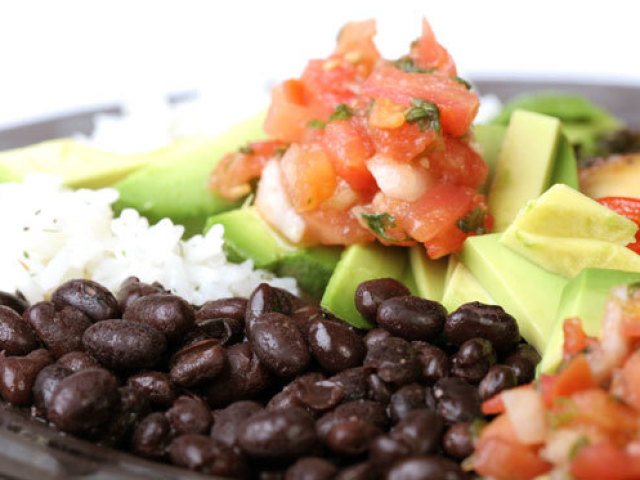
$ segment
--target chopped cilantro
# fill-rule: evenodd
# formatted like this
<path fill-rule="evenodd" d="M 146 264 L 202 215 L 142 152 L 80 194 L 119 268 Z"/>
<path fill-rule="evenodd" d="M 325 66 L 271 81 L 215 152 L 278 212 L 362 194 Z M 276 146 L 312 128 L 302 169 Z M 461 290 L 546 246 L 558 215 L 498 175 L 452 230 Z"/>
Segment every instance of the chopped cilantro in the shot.
<path fill-rule="evenodd" d="M 454 79 L 453 80 L 463 85 L 468 90 L 469 90 L 473 87 L 472 86 L 469 82 L 462 78 L 458 76 L 454 76 L 450 78 Z"/>
<path fill-rule="evenodd" d="M 572 461 L 574 459 L 581 449 L 588 445 L 589 445 L 589 440 L 586 436 L 582 435 L 574 442 L 574 443 L 571 447 L 569 453 L 569 457 Z"/>
<path fill-rule="evenodd" d="M 325 126 L 325 122 L 322 121 L 318 119 L 311 119 L 307 124 L 308 127 L 316 129 L 323 129 Z"/>
<path fill-rule="evenodd" d="M 277 147 L 274 151 L 274 155 L 281 156 L 283 156 L 286 152 L 288 150 L 289 146 L 288 144 Z"/>
<path fill-rule="evenodd" d="M 328 121 L 331 121 L 341 119 L 348 119 L 352 117 L 354 113 L 352 108 L 345 104 L 341 104 L 336 106 L 333 113 L 328 117 Z"/>
<path fill-rule="evenodd" d="M 640 282 L 636 282 L 628 285 L 628 292 L 629 296 L 635 296 L 640 290 Z"/>
<path fill-rule="evenodd" d="M 431 73 L 435 72 L 435 68 L 422 68 L 417 66 L 412 58 L 406 56 L 399 59 L 394 62 L 394 66 L 400 70 L 404 72 L 411 73 Z"/>
<path fill-rule="evenodd" d="M 485 209 L 481 207 L 476 207 L 463 217 L 459 219 L 456 225 L 459 229 L 465 233 L 484 234 L 488 232 L 485 226 Z"/>
<path fill-rule="evenodd" d="M 434 103 L 418 98 L 412 98 L 411 101 L 412 107 L 408 108 L 404 113 L 407 123 L 416 124 L 423 132 L 427 130 L 436 130 L 439 134 L 441 130 L 440 113 L 438 108 Z"/>
<path fill-rule="evenodd" d="M 243 154 L 254 154 L 255 152 L 253 148 L 248 144 L 244 145 L 239 148 L 239 152 Z"/>
<path fill-rule="evenodd" d="M 387 229 L 394 229 L 397 225 L 396 220 L 394 216 L 388 213 L 364 213 L 360 215 L 367 223 L 369 229 L 379 237 L 390 242 L 399 242 L 404 240 L 397 240 L 391 237 L 387 233 Z M 411 239 L 407 237 L 404 241 Z"/>

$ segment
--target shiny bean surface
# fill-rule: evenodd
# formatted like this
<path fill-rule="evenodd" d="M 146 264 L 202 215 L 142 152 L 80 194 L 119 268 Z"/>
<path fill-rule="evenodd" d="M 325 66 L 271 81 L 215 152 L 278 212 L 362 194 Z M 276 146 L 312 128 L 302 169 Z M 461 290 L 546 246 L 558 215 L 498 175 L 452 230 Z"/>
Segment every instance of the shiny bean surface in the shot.
<path fill-rule="evenodd" d="M 451 357 L 451 375 L 461 378 L 473 384 L 477 384 L 487 373 L 490 367 L 496 363 L 496 354 L 491 343 L 487 340 L 483 338 L 472 338 L 463 343 L 455 354 Z"/>
<path fill-rule="evenodd" d="M 350 368 L 360 366 L 366 352 L 364 343 L 361 337 L 356 333 L 345 323 L 327 319 L 316 319 L 311 324 L 308 331 L 309 345 L 314 358 L 324 370 L 334 373 Z"/>
<path fill-rule="evenodd" d="M 478 387 L 478 391 L 481 399 L 485 400 L 495 395 L 503 390 L 515 387 L 518 383 L 517 375 L 511 367 L 504 365 L 494 365 L 489 370 L 485 376 L 480 382 Z"/>
<path fill-rule="evenodd" d="M 212 415 L 210 410 L 206 403 L 197 397 L 184 395 L 177 398 L 170 409 L 166 411 L 166 416 L 172 428 L 178 435 L 185 434 L 208 434 L 212 423 Z"/>
<path fill-rule="evenodd" d="M 363 282 L 357 288 L 355 294 L 355 305 L 360 314 L 366 319 L 371 322 L 375 322 L 377 315 L 379 305 L 384 301 L 391 298 L 410 295 L 410 292 L 406 286 L 394 279 L 390 278 L 382 278 Z"/>
<path fill-rule="evenodd" d="M 202 384 L 217 377 L 225 368 L 227 361 L 226 351 L 223 346 L 219 344 L 217 340 L 205 340 L 187 346 L 183 348 L 174 355 L 171 361 L 171 365 L 169 376 L 172 382 L 181 387 L 189 387 Z"/>
<path fill-rule="evenodd" d="M 85 279 L 75 279 L 67 282 L 58 287 L 52 294 L 51 299 L 57 310 L 61 310 L 67 306 L 74 307 L 88 316 L 92 321 L 96 321 L 119 318 L 120 314 L 120 310 L 117 299 L 112 293 L 99 283 Z"/>
<path fill-rule="evenodd" d="M 388 299 L 380 304 L 377 313 L 377 323 L 393 335 L 409 340 L 431 340 L 439 336 L 443 329 L 447 316 L 445 308 L 437 302 L 414 296 L 408 295 Z"/>
<path fill-rule="evenodd" d="M 147 458 L 160 460 L 165 457 L 168 445 L 172 438 L 172 433 L 170 424 L 165 415 L 160 412 L 154 412 L 145 417 L 136 428 L 132 438 L 132 448 L 134 452 Z"/>
<path fill-rule="evenodd" d="M 24 355 L 37 348 L 37 341 L 36 336 L 27 322 L 25 322 L 18 312 L 8 306 L 0 305 L 0 351 L 4 350 L 7 355 Z"/>
<path fill-rule="evenodd" d="M 171 406 L 177 397 L 177 390 L 167 374 L 156 371 L 138 372 L 127 379 L 127 384 L 144 392 L 152 405 L 158 408 L 167 408 Z"/>
<path fill-rule="evenodd" d="M 303 457 L 297 461 L 286 470 L 285 476 L 285 480 L 332 480 L 336 475 L 338 470 L 337 467 L 327 460 L 317 457 Z"/>
<path fill-rule="evenodd" d="M 17 292 L 13 294 L 8 292 L 0 291 L 0 306 L 6 306 L 10 308 L 16 312 L 20 315 L 29 307 L 29 303 L 21 292 Z"/>
<path fill-rule="evenodd" d="M 0 392 L 3 398 L 11 404 L 25 406 L 31 403 L 34 383 L 39 372 L 45 367 L 54 361 L 51 355 L 45 349 L 38 349 L 31 352 L 24 356 L 5 356 L 4 352 L 0 352 Z"/>
<path fill-rule="evenodd" d="M 195 322 L 195 317 L 193 309 L 190 304 L 180 297 L 170 294 L 155 294 L 157 295 L 143 296 L 138 298 L 129 305 L 122 318 L 129 321 L 142 323 L 152 327 L 164 334 L 169 341 L 176 340 L 192 328 Z"/>
<path fill-rule="evenodd" d="M 368 350 L 364 363 L 365 368 L 370 368 L 375 369 L 378 375 L 383 381 L 392 383 L 398 385 L 402 385 L 410 383 L 416 380 L 420 373 L 420 363 L 410 343 L 397 337 L 390 337 L 383 340 L 372 348 Z"/>

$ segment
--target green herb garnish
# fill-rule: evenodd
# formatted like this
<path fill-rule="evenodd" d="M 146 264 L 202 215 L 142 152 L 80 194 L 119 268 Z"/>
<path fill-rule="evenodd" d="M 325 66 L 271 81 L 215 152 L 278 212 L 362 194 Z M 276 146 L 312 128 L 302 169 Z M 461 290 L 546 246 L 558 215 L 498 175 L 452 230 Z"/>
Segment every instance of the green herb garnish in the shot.
<path fill-rule="evenodd" d="M 582 435 L 577 439 L 571 447 L 569 453 L 569 457 L 572 461 L 574 459 L 581 449 L 588 445 L 589 445 L 589 440 L 586 436 Z"/>
<path fill-rule="evenodd" d="M 345 104 L 341 104 L 336 106 L 333 113 L 327 118 L 329 122 L 334 120 L 343 119 L 348 119 L 352 117 L 354 113 L 352 108 Z"/>
<path fill-rule="evenodd" d="M 456 225 L 456 227 L 465 233 L 484 234 L 488 232 L 485 226 L 485 216 L 486 212 L 484 208 L 480 207 L 476 207 L 463 217 L 459 219 Z"/>
<path fill-rule="evenodd" d="M 635 296 L 640 290 L 640 282 L 634 282 L 636 283 L 632 283 L 627 286 L 628 294 L 630 296 Z"/>
<path fill-rule="evenodd" d="M 244 145 L 239 148 L 239 152 L 243 154 L 254 154 L 255 152 L 253 148 L 248 144 Z"/>
<path fill-rule="evenodd" d="M 390 242 L 400 242 L 410 240 L 409 236 L 402 240 L 397 240 L 389 236 L 386 229 L 394 229 L 397 225 L 396 220 L 394 216 L 388 213 L 364 213 L 360 215 L 367 223 L 369 229 L 379 237 Z"/>
<path fill-rule="evenodd" d="M 281 156 L 282 156 L 285 154 L 289 147 L 288 143 L 287 145 L 283 145 L 278 147 L 274 149 L 274 155 Z"/>
<path fill-rule="evenodd" d="M 469 82 L 462 78 L 458 76 L 454 76 L 450 78 L 454 79 L 453 80 L 463 85 L 468 90 L 469 90 L 473 87 L 472 86 Z"/>
<path fill-rule="evenodd" d="M 439 133 L 441 132 L 440 113 L 438 108 L 434 103 L 418 98 L 412 98 L 411 103 L 412 107 L 408 108 L 404 113 L 406 122 L 411 124 L 415 123 L 420 129 L 423 132 L 427 130 L 434 130 Z"/>
<path fill-rule="evenodd" d="M 435 72 L 435 68 L 422 68 L 416 65 L 414 60 L 411 58 L 406 56 L 399 59 L 394 62 L 394 66 L 400 70 L 404 72 L 411 73 L 431 73 Z"/>
<path fill-rule="evenodd" d="M 323 129 L 325 126 L 325 122 L 322 121 L 318 119 L 311 119 L 307 124 L 308 127 L 316 129 Z"/>

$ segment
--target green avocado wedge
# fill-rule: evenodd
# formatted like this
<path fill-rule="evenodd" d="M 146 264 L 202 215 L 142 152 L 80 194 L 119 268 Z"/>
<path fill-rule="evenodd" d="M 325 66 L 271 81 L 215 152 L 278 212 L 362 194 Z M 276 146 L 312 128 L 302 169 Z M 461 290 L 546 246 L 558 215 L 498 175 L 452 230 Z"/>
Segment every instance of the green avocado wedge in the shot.
<path fill-rule="evenodd" d="M 115 207 L 116 212 L 132 206 L 153 223 L 167 216 L 176 223 L 185 225 L 186 236 L 201 232 L 209 216 L 239 207 L 241 203 L 225 200 L 208 188 L 208 179 L 215 165 L 226 154 L 249 142 L 264 138 L 262 127 L 264 112 L 233 127 L 217 137 L 200 136 L 184 139 L 170 146 L 152 163 L 130 175 L 113 186 L 120 192 L 120 198 Z"/>
<path fill-rule="evenodd" d="M 600 336 L 602 328 L 602 319 L 607 298 L 611 289 L 618 285 L 634 283 L 640 281 L 640 273 L 633 273 L 614 270 L 587 268 L 570 281 L 563 290 L 560 302 L 550 335 L 550 339 L 538 368 L 539 373 L 553 373 L 559 365 L 562 359 L 563 337 L 563 323 L 566 318 L 577 317 L 581 319 L 583 328 L 588 335 Z"/>
<path fill-rule="evenodd" d="M 522 336 L 542 353 L 547 345 L 563 289 L 568 282 L 565 278 L 551 273 L 514 252 L 500 243 L 500 234 L 489 234 L 470 237 L 466 240 L 460 255 L 460 260 L 474 276 L 494 301 L 517 319 Z"/>
<path fill-rule="evenodd" d="M 419 244 L 409 248 L 409 263 L 412 276 L 415 281 L 415 294 L 423 298 L 440 302 L 443 294 L 448 262 L 447 258 L 443 258 L 435 260 L 429 258 L 423 245 Z"/>
<path fill-rule="evenodd" d="M 483 286 L 478 281 L 475 277 L 462 263 L 458 262 L 454 268 L 450 278 L 446 284 L 442 300 L 441 302 L 448 312 L 452 312 L 462 305 L 466 303 L 477 301 L 489 305 L 497 304 Z"/>
<path fill-rule="evenodd" d="M 362 317 L 355 307 L 355 292 L 359 284 L 368 280 L 384 277 L 390 277 L 402 281 L 407 263 L 406 249 L 395 247 L 386 247 L 376 243 L 352 245 L 345 249 L 331 277 L 321 300 L 321 306 L 356 328 L 368 329 L 375 326 Z"/>

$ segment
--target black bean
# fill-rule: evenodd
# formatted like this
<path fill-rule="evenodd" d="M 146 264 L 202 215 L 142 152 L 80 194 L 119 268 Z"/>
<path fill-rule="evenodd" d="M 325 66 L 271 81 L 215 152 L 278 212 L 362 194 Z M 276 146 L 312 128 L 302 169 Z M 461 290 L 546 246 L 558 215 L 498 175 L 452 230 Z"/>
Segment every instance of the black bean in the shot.
<path fill-rule="evenodd" d="M 6 401 L 15 405 L 29 405 L 32 400 L 33 386 L 38 373 L 46 366 L 54 361 L 46 349 L 39 349 L 32 351 L 25 356 L 14 356 L 6 357 L 4 352 L 0 352 L 0 392 Z"/>
<path fill-rule="evenodd" d="M 285 476 L 285 480 L 333 480 L 338 470 L 336 466 L 330 462 L 322 458 L 316 457 L 304 457 L 299 459 L 291 466 L 286 471 Z"/>
<path fill-rule="evenodd" d="M 430 480 L 435 479 L 458 480 L 467 480 L 468 476 L 458 465 L 450 460 L 434 455 L 423 455 L 408 457 L 399 461 L 390 468 L 385 477 L 386 480 Z"/>
<path fill-rule="evenodd" d="M 147 372 L 141 372 L 131 376 L 127 380 L 127 384 L 144 392 L 152 405 L 158 408 L 165 409 L 171 406 L 174 402 L 177 396 L 176 388 L 171 381 L 168 375 L 164 373 L 155 371 L 149 371 Z"/>
<path fill-rule="evenodd" d="M 185 434 L 174 439 L 168 447 L 169 458 L 173 464 L 210 475 L 234 478 L 245 478 L 247 474 L 247 468 L 241 457 L 231 449 L 212 438 L 203 435 L 193 434 Z"/>
<path fill-rule="evenodd" d="M 369 460 L 377 469 L 384 470 L 397 461 L 402 458 L 411 455 L 413 451 L 412 447 L 400 438 L 388 434 L 384 434 L 375 438 L 370 445 L 369 452 Z"/>
<path fill-rule="evenodd" d="M 243 321 L 230 318 L 217 318 L 213 319 L 197 320 L 193 329 L 186 333 L 182 342 L 185 345 L 205 340 L 216 339 L 221 345 L 226 346 L 242 341 L 245 335 Z"/>
<path fill-rule="evenodd" d="M 391 333 L 383 328 L 375 328 L 368 331 L 364 338 L 365 345 L 367 349 L 371 349 L 381 341 L 384 339 L 391 337 Z"/>
<path fill-rule="evenodd" d="M 105 424 L 110 418 L 118 406 L 120 400 L 117 380 L 113 374 L 102 368 L 82 370 L 62 379 L 54 391 L 51 397 L 47 414 L 47 418 L 59 429 L 65 432 L 77 434 L 88 434 L 95 428 Z"/>
<path fill-rule="evenodd" d="M 28 322 L 53 355 L 57 358 L 74 351 L 83 350 L 83 334 L 92 324 L 92 319 L 82 311 L 72 306 L 64 306 L 57 308 L 52 302 L 40 302 L 27 309 L 23 315 L 24 319 Z"/>
<path fill-rule="evenodd" d="M 515 371 L 519 385 L 529 383 L 535 376 L 535 368 L 542 358 L 535 348 L 527 344 L 520 345 L 505 359 L 504 364 L 510 367 Z"/>
<path fill-rule="evenodd" d="M 254 290 L 248 300 L 245 315 L 245 325 L 247 333 L 250 333 L 254 320 L 265 313 L 275 312 L 290 316 L 298 307 L 302 307 L 299 303 L 298 299 L 288 292 L 284 290 L 262 283 Z"/>
<path fill-rule="evenodd" d="M 51 300 L 58 310 L 62 310 L 66 306 L 74 307 L 86 314 L 92 321 L 96 321 L 119 318 L 120 314 L 120 309 L 117 301 L 114 295 L 103 286 L 96 282 L 85 279 L 75 279 L 67 282 L 58 287 L 52 294 Z"/>
<path fill-rule="evenodd" d="M 362 338 L 345 323 L 328 319 L 315 319 L 311 324 L 308 332 L 309 344 L 313 356 L 324 370 L 334 373 L 350 368 L 360 366 L 366 350 Z"/>
<path fill-rule="evenodd" d="M 373 439 L 383 432 L 371 422 L 357 419 L 341 421 L 334 425 L 329 431 L 326 437 L 325 442 L 328 448 L 339 455 L 348 456 L 352 456 L 359 455 L 367 451 Z"/>
<path fill-rule="evenodd" d="M 131 303 L 123 315 L 123 319 L 133 322 L 137 322 L 151 326 L 164 334 L 169 341 L 175 340 L 188 331 L 194 326 L 195 320 L 193 309 L 190 304 L 180 297 L 170 294 L 158 294 L 140 297 Z"/>
<path fill-rule="evenodd" d="M 177 385 L 184 387 L 189 387 L 201 384 L 206 381 L 212 380 L 222 372 L 227 362 L 226 350 L 219 344 L 217 340 L 205 340 L 184 347 L 175 354 L 171 360 L 170 379 Z"/>
<path fill-rule="evenodd" d="M 134 369 L 151 367 L 157 363 L 166 349 L 166 341 L 162 333 L 147 324 L 120 320 L 105 320 L 95 323 L 84 332 L 83 343 L 85 349 L 104 366 L 115 369 Z M 142 297 L 139 301 L 148 297 Z"/>
<path fill-rule="evenodd" d="M 391 434 L 394 438 L 398 438 L 411 447 L 413 454 L 422 454 L 435 452 L 439 445 L 443 429 L 443 422 L 436 412 L 425 408 L 409 412 L 392 430 Z"/>
<path fill-rule="evenodd" d="M 516 373 L 511 367 L 504 365 L 495 365 L 490 368 L 488 372 L 479 384 L 478 391 L 481 399 L 485 400 L 489 398 L 503 390 L 515 387 L 518 383 Z"/>
<path fill-rule="evenodd" d="M 378 375 L 383 381 L 399 385 L 411 383 L 418 378 L 420 371 L 420 364 L 412 347 L 407 341 L 396 337 L 390 337 L 381 341 L 368 351 L 364 363 L 364 367 L 375 369 Z"/>
<path fill-rule="evenodd" d="M 368 394 L 369 399 L 387 405 L 390 401 L 392 393 L 391 388 L 376 374 L 374 373 L 367 376 Z"/>
<path fill-rule="evenodd" d="M 269 312 L 256 318 L 248 336 L 251 348 L 265 367 L 277 376 L 286 377 L 294 376 L 306 370 L 311 358 L 307 343 L 291 318 L 276 312 Z"/>
<path fill-rule="evenodd" d="M 122 446 L 130 441 L 131 436 L 134 432 L 136 425 L 150 412 L 150 403 L 145 393 L 131 386 L 122 386 L 118 390 L 120 401 L 109 422 L 105 432 L 100 437 L 100 442 L 110 446 Z"/>
<path fill-rule="evenodd" d="M 308 340 L 308 336 L 309 328 L 315 319 L 324 319 L 325 317 L 322 308 L 312 305 L 308 305 L 294 311 L 291 315 L 291 318 L 307 342 Z"/>
<path fill-rule="evenodd" d="M 315 412 L 320 412 L 332 409 L 342 401 L 344 396 L 344 387 L 339 383 L 328 380 L 321 380 L 314 382 L 305 382 L 300 385 L 297 395 L 303 405 Z"/>
<path fill-rule="evenodd" d="M 388 410 L 390 418 L 393 423 L 396 423 L 407 416 L 412 411 L 418 409 L 424 409 L 426 405 L 425 402 L 425 387 L 415 383 L 413 383 L 402 387 L 391 395 Z"/>
<path fill-rule="evenodd" d="M 367 373 L 363 367 L 356 367 L 347 369 L 329 378 L 329 380 L 342 386 L 344 392 L 342 401 L 346 402 L 363 399 L 367 397 L 368 388 L 367 379 Z"/>
<path fill-rule="evenodd" d="M 168 420 L 162 412 L 156 412 L 148 415 L 139 423 L 134 432 L 132 439 L 132 450 L 139 455 L 156 460 L 163 459 L 166 455 L 167 448 L 172 439 L 171 427 Z"/>
<path fill-rule="evenodd" d="M 468 457 L 473 453 L 474 449 L 471 422 L 461 422 L 453 425 L 446 431 L 443 437 L 442 445 L 444 450 L 447 455 L 459 461 L 463 460 Z"/>
<path fill-rule="evenodd" d="M 73 373 L 88 368 L 100 368 L 101 366 L 98 361 L 91 357 L 83 351 L 72 351 L 59 358 L 56 363 L 70 369 Z"/>
<path fill-rule="evenodd" d="M 445 333 L 449 341 L 455 345 L 461 345 L 466 341 L 475 337 L 481 337 L 490 341 L 496 351 L 500 354 L 506 353 L 513 349 L 520 341 L 520 335 L 516 320 L 499 306 L 482 304 L 478 302 L 472 302 L 461 306 L 448 316 L 445 326 Z"/>
<path fill-rule="evenodd" d="M 385 407 L 382 403 L 369 400 L 358 400 L 340 405 L 332 411 L 325 414 L 316 422 L 316 430 L 320 439 L 324 440 L 333 426 L 344 421 L 351 420 L 361 420 L 369 422 L 383 430 L 388 426 L 388 419 Z"/>
<path fill-rule="evenodd" d="M 204 320 L 222 318 L 232 318 L 240 321 L 243 323 L 248 302 L 247 299 L 238 297 L 230 297 L 206 302 L 195 313 L 196 322 L 198 323 Z"/>
<path fill-rule="evenodd" d="M 4 350 L 7 355 L 24 355 L 37 348 L 37 340 L 33 331 L 27 322 L 13 309 L 8 306 L 0 305 L 0 351 Z"/>
<path fill-rule="evenodd" d="M 487 340 L 482 338 L 472 338 L 463 343 L 457 352 L 451 357 L 451 375 L 464 379 L 470 383 L 477 384 L 487 373 L 490 367 L 496 363 L 496 354 L 491 343 Z"/>
<path fill-rule="evenodd" d="M 317 413 L 313 410 L 301 400 L 301 392 L 308 386 L 316 382 L 325 380 L 324 375 L 318 372 L 310 372 L 297 377 L 283 388 L 280 392 L 275 394 L 268 402 L 266 408 L 269 410 L 285 409 L 292 406 L 304 408 L 311 414 Z"/>
<path fill-rule="evenodd" d="M 396 336 L 409 340 L 431 340 L 439 336 L 443 329 L 447 316 L 446 310 L 440 303 L 415 296 L 410 295 L 387 299 L 379 305 L 377 313 L 377 321 L 378 325 Z"/>
<path fill-rule="evenodd" d="M 378 473 L 370 462 L 363 462 L 343 468 L 339 471 L 334 480 L 374 480 L 380 477 Z"/>
<path fill-rule="evenodd" d="M 29 307 L 29 303 L 21 292 L 17 291 L 15 294 L 7 293 L 9 292 L 0 291 L 0 306 L 6 306 L 10 308 L 16 312 L 20 315 Z"/>
<path fill-rule="evenodd" d="M 219 441 L 229 447 L 234 447 L 237 443 L 238 431 L 241 424 L 249 417 L 258 412 L 264 409 L 259 403 L 251 401 L 238 401 L 231 404 L 225 408 L 214 412 L 214 423 L 210 433 L 211 437 Z"/>
<path fill-rule="evenodd" d="M 136 277 L 128 277 L 120 286 L 116 298 L 120 307 L 122 312 L 126 311 L 129 306 L 137 299 L 143 296 L 168 293 L 160 285 L 153 285 L 142 282 Z"/>
<path fill-rule="evenodd" d="M 375 322 L 379 305 L 384 301 L 391 298 L 410 295 L 410 291 L 406 286 L 394 279 L 390 278 L 382 278 L 363 282 L 357 288 L 355 294 L 355 304 L 357 309 L 364 318 L 371 322 Z"/>
<path fill-rule="evenodd" d="M 50 364 L 43 368 L 36 376 L 33 386 L 33 401 L 38 411 L 42 415 L 46 415 L 52 394 L 55 389 L 61 380 L 72 374 L 72 370 L 62 365 L 56 364 Z"/>
<path fill-rule="evenodd" d="M 415 341 L 410 343 L 415 351 L 421 366 L 421 379 L 426 383 L 431 385 L 441 378 L 449 376 L 449 359 L 446 353 L 441 349 L 426 342 L 419 341 Z"/>
<path fill-rule="evenodd" d="M 210 409 L 200 398 L 191 396 L 184 395 L 177 398 L 172 406 L 166 413 L 167 418 L 174 431 L 179 435 L 191 433 L 196 434 L 208 434 L 211 427 L 212 419 L 212 414 Z"/>
<path fill-rule="evenodd" d="M 448 377 L 440 380 L 433 386 L 433 393 L 437 404 L 436 409 L 446 422 L 450 424 L 472 420 L 481 416 L 481 401 L 476 387 L 473 386 L 461 378 Z"/>
<path fill-rule="evenodd" d="M 293 407 L 286 410 L 264 411 L 256 413 L 243 422 L 238 432 L 238 444 L 244 453 L 254 458 L 275 459 L 293 458 L 310 453 L 314 448 L 317 442 L 313 419 L 304 409 Z"/>
<path fill-rule="evenodd" d="M 218 377 L 206 385 L 204 392 L 209 403 L 214 406 L 223 406 L 235 401 L 250 397 L 264 390 L 270 384 L 270 376 L 268 371 L 253 352 L 247 343 L 239 343 L 231 346 L 227 349 L 227 366 Z"/>

